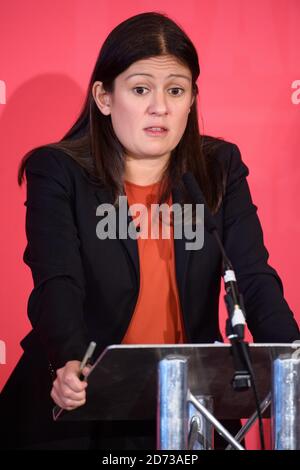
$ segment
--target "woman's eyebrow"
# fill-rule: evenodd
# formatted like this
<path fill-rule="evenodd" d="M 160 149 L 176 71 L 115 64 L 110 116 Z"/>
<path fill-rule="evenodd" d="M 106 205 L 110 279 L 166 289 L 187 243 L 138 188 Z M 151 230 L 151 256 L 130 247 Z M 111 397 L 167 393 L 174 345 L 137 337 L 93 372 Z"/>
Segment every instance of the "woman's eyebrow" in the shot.
<path fill-rule="evenodd" d="M 152 78 L 154 78 L 155 77 L 151 74 L 145 73 L 134 73 L 129 75 L 124 79 L 127 80 L 132 77 L 138 75 L 148 76 Z M 191 81 L 191 80 L 188 76 L 181 74 L 171 74 L 166 77 L 167 78 L 176 77 L 183 78 L 189 81 Z"/>

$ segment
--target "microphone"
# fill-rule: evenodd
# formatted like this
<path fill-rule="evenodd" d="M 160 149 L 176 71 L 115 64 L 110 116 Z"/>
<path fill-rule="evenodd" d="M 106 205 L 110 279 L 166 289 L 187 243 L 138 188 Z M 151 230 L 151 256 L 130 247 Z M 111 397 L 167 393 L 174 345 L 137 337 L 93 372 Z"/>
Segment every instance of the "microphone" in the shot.
<path fill-rule="evenodd" d="M 226 291 L 225 300 L 230 322 L 227 322 L 226 332 L 228 339 L 235 339 L 243 340 L 246 321 L 244 305 L 242 296 L 239 291 L 233 266 L 226 253 L 218 232 L 213 216 L 209 210 L 203 194 L 194 176 L 191 172 L 187 172 L 182 177 L 183 182 L 187 191 L 190 195 L 195 204 L 203 204 L 204 208 L 204 221 L 205 227 L 209 233 L 213 234 L 217 242 L 223 258 L 223 276 L 225 291 Z"/>

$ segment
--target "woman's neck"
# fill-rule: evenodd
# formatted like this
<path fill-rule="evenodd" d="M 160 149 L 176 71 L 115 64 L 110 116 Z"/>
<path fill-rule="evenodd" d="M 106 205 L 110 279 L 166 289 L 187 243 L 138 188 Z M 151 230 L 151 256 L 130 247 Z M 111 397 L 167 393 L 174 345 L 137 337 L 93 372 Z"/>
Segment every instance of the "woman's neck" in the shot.
<path fill-rule="evenodd" d="M 150 185 L 155 183 L 159 181 L 162 177 L 163 173 L 166 168 L 169 156 L 164 157 L 148 158 L 139 159 L 137 158 L 127 157 L 125 161 L 125 175 L 124 173 L 125 180 L 135 184 L 142 185 Z"/>

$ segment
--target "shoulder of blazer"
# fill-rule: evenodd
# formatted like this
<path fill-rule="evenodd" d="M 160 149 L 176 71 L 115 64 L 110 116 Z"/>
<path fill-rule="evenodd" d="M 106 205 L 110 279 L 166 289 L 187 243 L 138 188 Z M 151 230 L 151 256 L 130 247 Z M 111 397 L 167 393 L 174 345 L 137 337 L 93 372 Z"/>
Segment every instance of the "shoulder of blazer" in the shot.
<path fill-rule="evenodd" d="M 225 187 L 226 187 L 236 180 L 248 176 L 249 170 L 243 161 L 239 147 L 233 143 L 220 138 L 204 135 L 202 138 L 202 148 L 209 167 L 214 173 L 219 172 L 225 173 Z"/>
<path fill-rule="evenodd" d="M 214 137 L 206 135 L 203 135 L 201 145 L 203 153 L 206 158 L 208 162 L 213 161 L 217 164 L 221 163 L 228 167 L 230 163 L 232 156 L 235 152 L 240 153 L 237 145 L 233 143 L 218 137 Z"/>
<path fill-rule="evenodd" d="M 72 196 L 74 189 L 74 178 L 77 176 L 84 177 L 86 176 L 83 168 L 70 156 L 60 149 L 57 149 L 49 146 L 42 146 L 32 151 L 27 158 L 25 166 L 26 179 L 29 173 L 43 176 L 54 181 L 64 188 L 69 195 Z"/>

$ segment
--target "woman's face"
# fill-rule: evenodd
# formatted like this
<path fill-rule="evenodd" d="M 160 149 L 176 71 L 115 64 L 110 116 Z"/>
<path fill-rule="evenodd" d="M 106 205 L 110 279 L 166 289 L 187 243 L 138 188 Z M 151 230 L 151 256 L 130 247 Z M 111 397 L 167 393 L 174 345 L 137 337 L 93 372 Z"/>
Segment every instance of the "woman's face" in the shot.
<path fill-rule="evenodd" d="M 115 79 L 114 93 L 105 93 L 100 82 L 95 82 L 93 90 L 95 101 L 103 114 L 110 114 L 114 130 L 118 138 L 126 150 L 127 155 L 132 158 L 169 157 L 170 153 L 178 144 L 185 130 L 190 109 L 193 102 L 192 91 L 192 76 L 189 68 L 183 65 L 171 56 L 159 56 L 135 62 Z M 151 127 L 161 127 L 168 130 L 162 132 L 146 130 Z"/>

